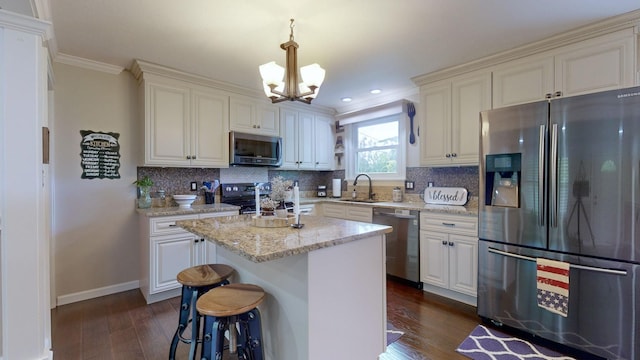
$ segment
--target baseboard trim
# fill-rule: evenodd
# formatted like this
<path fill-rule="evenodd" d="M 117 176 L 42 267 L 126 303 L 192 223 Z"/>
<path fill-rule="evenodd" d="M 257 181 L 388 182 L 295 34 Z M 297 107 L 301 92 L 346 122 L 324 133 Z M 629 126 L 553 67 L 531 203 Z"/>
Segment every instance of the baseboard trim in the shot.
<path fill-rule="evenodd" d="M 139 281 L 135 280 L 137 281 L 133 281 L 104 287 L 88 290 L 70 294 L 58 296 L 57 298 L 56 305 L 59 306 L 95 298 L 108 295 L 139 288 Z"/>
<path fill-rule="evenodd" d="M 423 285 L 423 289 L 425 292 L 429 292 L 434 294 L 452 299 L 472 306 L 477 307 L 477 297 L 475 297 L 447 289 L 442 288 L 428 284 L 424 283 Z"/>

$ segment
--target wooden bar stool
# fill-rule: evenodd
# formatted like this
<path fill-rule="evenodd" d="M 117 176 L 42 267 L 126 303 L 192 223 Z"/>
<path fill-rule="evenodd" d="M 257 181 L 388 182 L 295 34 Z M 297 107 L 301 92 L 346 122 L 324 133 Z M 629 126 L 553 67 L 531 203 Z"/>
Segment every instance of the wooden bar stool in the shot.
<path fill-rule="evenodd" d="M 251 284 L 231 284 L 213 289 L 201 297 L 197 302 L 196 306 L 198 311 L 204 318 L 204 326 L 202 344 L 202 360 L 221 360 L 223 356 L 225 332 L 229 330 L 229 342 L 228 349 L 231 354 L 237 353 L 237 359 L 264 360 L 264 350 L 262 346 L 261 318 L 257 307 L 264 300 L 265 292 L 261 287 Z"/>
<path fill-rule="evenodd" d="M 169 358 L 171 360 L 175 359 L 175 353 L 179 340 L 190 345 L 189 359 L 195 359 L 196 348 L 199 341 L 198 335 L 200 330 L 200 319 L 201 315 L 197 312 L 196 305 L 196 301 L 209 290 L 220 286 L 229 284 L 228 279 L 234 271 L 232 267 L 222 264 L 207 264 L 188 268 L 180 272 L 177 276 L 177 281 L 182 284 L 181 306 L 179 320 L 179 324 L 171 343 Z M 189 339 L 182 336 L 190 321 L 191 323 L 191 335 Z"/>

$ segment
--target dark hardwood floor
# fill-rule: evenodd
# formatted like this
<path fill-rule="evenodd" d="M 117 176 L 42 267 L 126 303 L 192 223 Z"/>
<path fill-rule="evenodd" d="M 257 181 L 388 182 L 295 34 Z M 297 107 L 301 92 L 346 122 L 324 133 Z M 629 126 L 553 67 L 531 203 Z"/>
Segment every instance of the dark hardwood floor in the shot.
<path fill-rule="evenodd" d="M 52 310 L 52 330 L 54 355 L 56 360 L 121 359 L 167 359 L 169 344 L 176 327 L 179 307 L 179 297 L 148 305 L 138 290 L 133 290 L 86 301 L 60 306 Z M 392 281 L 388 281 L 388 322 L 406 333 L 398 340 L 389 346 L 381 360 L 410 359 L 467 359 L 455 352 L 456 348 L 479 322 L 475 308 L 412 288 Z M 187 345 L 181 344 L 178 348 L 178 359 L 186 359 L 188 351 Z M 340 360 L 337 354 L 335 359 Z"/>

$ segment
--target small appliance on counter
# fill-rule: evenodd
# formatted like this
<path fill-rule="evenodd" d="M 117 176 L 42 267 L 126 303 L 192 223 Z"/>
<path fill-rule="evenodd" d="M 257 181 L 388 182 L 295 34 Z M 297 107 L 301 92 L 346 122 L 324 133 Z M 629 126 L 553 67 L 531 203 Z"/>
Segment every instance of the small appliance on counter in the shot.
<path fill-rule="evenodd" d="M 340 198 L 342 195 L 342 189 L 341 191 L 342 183 L 342 179 L 336 178 L 335 177 L 332 181 L 332 196 L 335 198 Z"/>
<path fill-rule="evenodd" d="M 326 185 L 318 185 L 317 188 L 317 197 L 326 197 L 327 195 L 327 189 Z"/>

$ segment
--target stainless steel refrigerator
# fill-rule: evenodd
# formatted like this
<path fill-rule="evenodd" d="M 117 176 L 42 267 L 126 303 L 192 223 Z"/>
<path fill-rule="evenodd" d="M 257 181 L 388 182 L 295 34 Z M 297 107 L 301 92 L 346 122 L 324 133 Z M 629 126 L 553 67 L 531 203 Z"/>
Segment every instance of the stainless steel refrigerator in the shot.
<path fill-rule="evenodd" d="M 538 102 L 481 112 L 479 239 L 478 314 L 485 319 L 525 331 L 533 335 L 610 359 L 640 359 L 640 87 Z M 568 279 L 568 308 L 566 317 L 537 306 L 537 258 L 545 258 L 571 264 Z"/>

